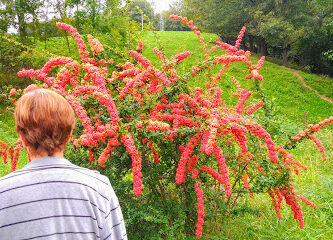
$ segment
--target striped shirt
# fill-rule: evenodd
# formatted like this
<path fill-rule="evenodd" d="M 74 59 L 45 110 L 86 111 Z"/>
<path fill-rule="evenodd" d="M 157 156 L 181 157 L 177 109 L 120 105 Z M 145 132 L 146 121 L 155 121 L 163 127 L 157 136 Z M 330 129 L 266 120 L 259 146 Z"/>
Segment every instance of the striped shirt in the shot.
<path fill-rule="evenodd" d="M 102 175 L 97 171 L 90 170 L 86 168 L 79 167 L 60 157 L 44 157 L 32 161 L 23 168 L 0 178 L 0 240 L 46 239 L 51 240 L 65 239 L 72 240 L 92 240 L 96 239 L 107 240 L 127 240 L 125 225 L 120 206 L 117 198 L 108 178 Z"/>

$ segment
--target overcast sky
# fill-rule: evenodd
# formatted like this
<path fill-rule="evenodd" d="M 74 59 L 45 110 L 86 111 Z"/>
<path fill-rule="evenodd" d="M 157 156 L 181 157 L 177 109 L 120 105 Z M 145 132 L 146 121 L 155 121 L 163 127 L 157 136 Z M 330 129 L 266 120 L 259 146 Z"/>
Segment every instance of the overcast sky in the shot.
<path fill-rule="evenodd" d="M 159 13 L 165 10 L 168 10 L 169 8 L 169 4 L 170 4 L 175 1 L 173 0 L 150 0 L 150 3 L 151 1 L 153 7 L 154 7 L 156 13 Z"/>

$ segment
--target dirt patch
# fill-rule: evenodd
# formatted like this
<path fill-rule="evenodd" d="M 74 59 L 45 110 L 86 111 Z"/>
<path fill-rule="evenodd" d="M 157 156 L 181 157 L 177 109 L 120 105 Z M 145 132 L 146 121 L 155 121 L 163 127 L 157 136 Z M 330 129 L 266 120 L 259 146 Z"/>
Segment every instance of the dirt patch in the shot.
<path fill-rule="evenodd" d="M 321 94 L 316 90 L 311 87 L 305 83 L 304 78 L 296 71 L 292 69 L 289 69 L 289 71 L 295 75 L 300 81 L 302 85 L 312 91 L 318 96 L 322 99 L 332 104 L 333 104 L 333 100 L 330 98 L 326 96 Z"/>

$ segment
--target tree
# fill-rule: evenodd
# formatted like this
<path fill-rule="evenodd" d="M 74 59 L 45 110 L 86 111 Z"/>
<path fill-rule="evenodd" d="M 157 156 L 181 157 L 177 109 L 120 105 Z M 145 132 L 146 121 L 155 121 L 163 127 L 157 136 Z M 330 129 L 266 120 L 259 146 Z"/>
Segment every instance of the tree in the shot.
<path fill-rule="evenodd" d="M 129 7 L 129 11 L 131 19 L 137 22 L 141 23 L 142 19 L 143 16 L 147 16 L 150 22 L 151 21 L 154 19 L 154 11 L 150 3 L 146 0 L 135 0 L 133 1 L 132 1 Z"/>
<path fill-rule="evenodd" d="M 1 0 L 0 3 L 0 30 L 4 32 L 5 33 L 7 32 L 8 28 L 13 20 L 13 2 L 11 1 L 5 0 Z"/>
<path fill-rule="evenodd" d="M 206 1 L 192 0 L 183 0 L 181 5 L 182 15 L 192 19 L 204 30 L 217 33 L 223 41 L 230 43 L 235 43 L 235 37 L 242 26 L 246 26 L 247 29 L 243 44 L 243 48 L 248 49 L 253 52 L 257 52 L 263 55 L 270 55 L 281 58 L 283 65 L 288 66 L 288 59 L 306 66 L 309 64 L 312 71 L 331 73 L 332 63 L 327 60 L 322 54 L 331 49 L 332 35 L 332 24 L 333 0 L 327 0 L 262 0 L 210 0 Z M 311 46 L 313 42 L 317 47 Z"/>

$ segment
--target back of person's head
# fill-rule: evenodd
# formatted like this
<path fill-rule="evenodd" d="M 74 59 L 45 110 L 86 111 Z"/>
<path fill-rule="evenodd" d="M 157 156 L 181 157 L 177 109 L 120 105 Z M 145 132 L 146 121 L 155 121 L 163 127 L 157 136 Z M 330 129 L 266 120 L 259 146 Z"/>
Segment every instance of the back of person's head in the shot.
<path fill-rule="evenodd" d="M 52 156 L 55 152 L 64 150 L 66 144 L 75 125 L 75 115 L 73 110 L 69 103 L 60 95 L 52 91 L 44 89 L 37 89 L 26 93 L 17 101 L 15 111 L 16 130 L 18 134 L 24 137 L 31 152 L 35 155 L 48 154 L 48 156 Z"/>

